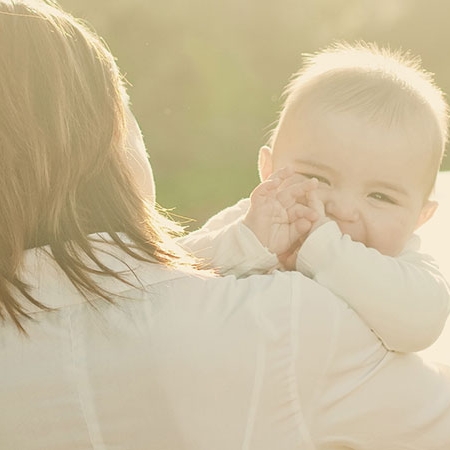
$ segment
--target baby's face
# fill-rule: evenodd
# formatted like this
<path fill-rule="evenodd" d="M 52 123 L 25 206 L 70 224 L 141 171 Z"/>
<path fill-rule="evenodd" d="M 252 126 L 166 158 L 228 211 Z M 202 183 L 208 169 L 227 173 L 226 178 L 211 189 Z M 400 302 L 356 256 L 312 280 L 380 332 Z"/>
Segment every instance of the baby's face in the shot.
<path fill-rule="evenodd" d="M 369 124 L 348 113 L 325 113 L 318 119 L 310 119 L 300 126 L 292 120 L 286 120 L 276 138 L 270 160 L 270 171 L 275 171 L 289 164 L 299 173 L 308 178 L 316 177 L 319 181 L 319 197 L 324 203 L 326 215 L 337 223 L 343 233 L 358 241 L 387 255 L 394 256 L 398 255 L 415 229 L 431 217 L 437 204 L 426 199 L 431 177 L 431 167 L 430 158 L 423 149 L 424 143 L 418 139 L 408 139 L 404 132 L 388 130 L 379 126 Z"/>

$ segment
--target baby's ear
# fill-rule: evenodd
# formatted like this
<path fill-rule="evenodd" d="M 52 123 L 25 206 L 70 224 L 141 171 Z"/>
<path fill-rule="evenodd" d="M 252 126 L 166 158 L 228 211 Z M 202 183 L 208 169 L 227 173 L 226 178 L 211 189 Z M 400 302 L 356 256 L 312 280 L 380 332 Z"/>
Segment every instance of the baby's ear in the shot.
<path fill-rule="evenodd" d="M 427 222 L 433 216 L 435 212 L 438 207 L 438 202 L 436 201 L 427 200 L 423 207 L 418 219 L 417 226 L 416 224 L 416 229 L 418 228 Z"/>
<path fill-rule="evenodd" d="M 272 149 L 267 146 L 262 146 L 259 152 L 258 159 L 258 168 L 260 179 L 262 182 L 268 179 L 273 172 L 272 155 Z"/>

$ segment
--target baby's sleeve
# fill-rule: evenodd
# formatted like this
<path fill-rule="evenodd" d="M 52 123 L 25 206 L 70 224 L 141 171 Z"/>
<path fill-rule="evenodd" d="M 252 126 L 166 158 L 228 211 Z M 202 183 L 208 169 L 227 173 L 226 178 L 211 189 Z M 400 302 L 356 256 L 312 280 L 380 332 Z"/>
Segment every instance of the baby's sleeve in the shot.
<path fill-rule="evenodd" d="M 178 243 L 185 249 L 193 254 L 203 262 L 205 268 L 215 269 L 222 275 L 232 274 L 238 277 L 266 273 L 277 267 L 278 263 L 278 258 L 264 247 L 250 229 L 243 224 L 243 217 L 249 206 L 249 199 L 244 199 L 233 206 L 225 209 L 207 221 L 203 227 L 179 239 Z"/>
<path fill-rule="evenodd" d="M 396 258 L 383 255 L 375 249 L 365 247 L 362 243 L 352 241 L 348 235 L 343 235 L 335 222 L 330 221 L 321 226 L 308 237 L 299 252 L 297 259 L 297 269 L 308 274 L 319 283 L 327 288 L 347 302 L 380 338 L 388 349 L 401 352 L 412 352 L 421 350 L 429 346 L 438 338 L 444 327 L 450 309 L 450 292 L 448 284 L 431 257 L 409 249 Z"/>

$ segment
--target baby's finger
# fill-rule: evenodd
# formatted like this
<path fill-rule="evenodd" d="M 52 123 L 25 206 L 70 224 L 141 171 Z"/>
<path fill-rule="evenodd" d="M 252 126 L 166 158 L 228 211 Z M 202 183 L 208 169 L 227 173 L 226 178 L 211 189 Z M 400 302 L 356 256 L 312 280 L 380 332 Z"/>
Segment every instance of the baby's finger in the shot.
<path fill-rule="evenodd" d="M 319 217 L 318 212 L 311 208 L 307 206 L 300 203 L 296 203 L 291 207 L 286 210 L 289 222 L 290 223 L 294 222 L 301 218 L 307 219 L 308 221 L 312 222 L 316 221 Z"/>
<path fill-rule="evenodd" d="M 289 178 L 295 174 L 295 172 L 293 166 L 289 165 L 278 170 L 271 174 L 268 180 L 273 180 L 277 179 L 281 181 L 283 181 Z"/>
<path fill-rule="evenodd" d="M 281 178 L 282 183 L 281 184 L 281 188 L 284 189 L 289 187 L 293 185 L 297 185 L 299 184 L 301 185 L 306 182 L 310 180 L 309 179 L 305 177 L 305 176 L 294 171 L 292 173 L 285 177 Z"/>
<path fill-rule="evenodd" d="M 287 208 L 291 206 L 296 203 L 302 203 L 307 204 L 308 199 L 307 194 L 311 191 L 316 189 L 318 185 L 318 180 L 312 179 L 286 186 L 281 185 L 278 189 L 277 195 L 277 199 L 283 207 Z"/>
<path fill-rule="evenodd" d="M 315 178 L 306 178 L 302 175 L 296 174 L 283 182 L 280 187 L 280 189 L 286 189 L 290 188 L 295 189 L 295 187 L 302 190 L 306 192 L 317 189 L 319 184 L 318 180 Z"/>
<path fill-rule="evenodd" d="M 307 192 L 307 204 L 321 216 L 325 216 L 325 210 L 323 202 L 320 200 L 317 194 L 317 191 L 313 190 Z"/>
<path fill-rule="evenodd" d="M 289 176 L 283 179 L 281 187 L 282 189 L 286 188 L 290 186 L 299 184 L 303 186 L 305 190 L 315 189 L 318 185 L 318 180 L 315 178 L 310 178 L 300 173 L 296 172 L 295 171 Z"/>
<path fill-rule="evenodd" d="M 309 220 L 303 217 L 301 217 L 294 222 L 295 229 L 299 236 L 304 236 L 310 232 L 312 226 L 312 222 Z"/>
<path fill-rule="evenodd" d="M 281 182 L 279 179 L 270 179 L 261 183 L 254 189 L 250 195 L 251 201 L 256 201 L 260 198 L 265 198 L 269 196 L 275 195 L 276 191 L 278 188 Z"/>

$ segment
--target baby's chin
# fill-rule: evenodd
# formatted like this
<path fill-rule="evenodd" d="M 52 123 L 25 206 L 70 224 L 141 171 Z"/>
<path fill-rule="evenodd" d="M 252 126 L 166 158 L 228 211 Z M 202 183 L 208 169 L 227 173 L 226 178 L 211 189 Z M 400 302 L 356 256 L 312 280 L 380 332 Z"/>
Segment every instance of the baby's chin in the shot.
<path fill-rule="evenodd" d="M 393 246 L 388 246 L 372 245 L 365 244 L 367 248 L 372 248 L 376 250 L 380 253 L 386 256 L 395 257 L 399 256 L 403 248 L 399 248 L 397 245 Z"/>
<path fill-rule="evenodd" d="M 357 233 L 346 230 L 340 227 L 341 232 L 345 235 L 349 235 L 352 241 L 361 243 L 368 248 L 371 248 L 386 256 L 395 257 L 399 256 L 403 249 L 403 246 L 399 246 L 398 243 L 393 244 L 389 243 L 377 243 L 371 242 L 357 235 Z"/>

